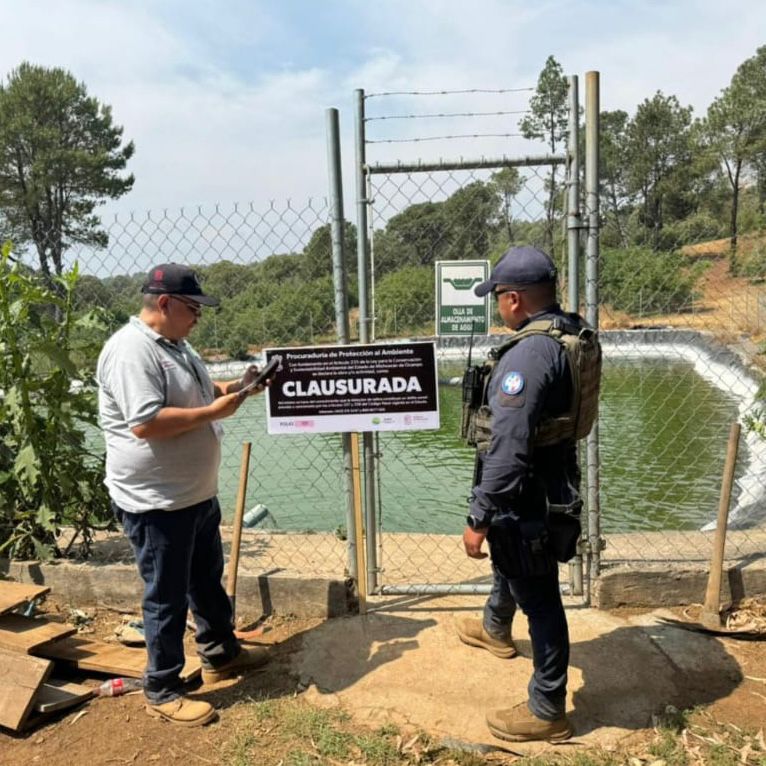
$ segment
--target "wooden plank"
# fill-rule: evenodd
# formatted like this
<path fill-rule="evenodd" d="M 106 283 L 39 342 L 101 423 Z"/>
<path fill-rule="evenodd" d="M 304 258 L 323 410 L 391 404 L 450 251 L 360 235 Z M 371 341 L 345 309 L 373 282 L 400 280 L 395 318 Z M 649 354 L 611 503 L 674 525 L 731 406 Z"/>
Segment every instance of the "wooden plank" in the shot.
<path fill-rule="evenodd" d="M 34 710 L 40 713 L 51 713 L 77 705 L 91 698 L 94 694 L 94 689 L 86 686 L 58 679 L 51 679 L 39 689 L 34 700 Z"/>
<path fill-rule="evenodd" d="M 34 653 L 42 657 L 70 662 L 82 670 L 88 670 L 116 676 L 139 678 L 143 677 L 147 659 L 145 648 L 133 648 L 79 636 L 71 636 L 44 645 L 36 649 Z M 199 676 L 201 672 L 199 658 L 188 658 L 181 674 L 181 680 L 188 680 Z"/>
<path fill-rule="evenodd" d="M 46 594 L 50 591 L 50 587 L 37 585 L 13 582 L 14 581 L 0 581 L 0 614 L 10 611 L 33 599 L 37 598 Z"/>
<path fill-rule="evenodd" d="M 51 672 L 53 665 L 50 661 L 11 651 L 0 649 L 0 725 L 13 730 L 19 730 L 23 725 L 32 707 L 35 696 Z"/>
<path fill-rule="evenodd" d="M 54 622 L 44 618 L 29 618 L 19 614 L 0 615 L 0 648 L 16 651 L 28 654 L 33 654 L 35 649 L 43 644 L 76 634 L 77 630 L 75 626 Z"/>

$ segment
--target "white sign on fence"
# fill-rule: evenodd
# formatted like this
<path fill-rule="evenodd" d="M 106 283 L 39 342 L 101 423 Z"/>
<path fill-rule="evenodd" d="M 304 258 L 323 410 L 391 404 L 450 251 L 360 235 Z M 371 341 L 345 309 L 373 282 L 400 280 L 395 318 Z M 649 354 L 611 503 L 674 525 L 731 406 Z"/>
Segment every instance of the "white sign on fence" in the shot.
<path fill-rule="evenodd" d="M 473 261 L 435 261 L 436 336 L 473 335 L 487 334 L 489 330 L 489 296 L 477 297 L 473 291 L 475 286 L 489 277 L 489 261 L 475 260 Z"/>

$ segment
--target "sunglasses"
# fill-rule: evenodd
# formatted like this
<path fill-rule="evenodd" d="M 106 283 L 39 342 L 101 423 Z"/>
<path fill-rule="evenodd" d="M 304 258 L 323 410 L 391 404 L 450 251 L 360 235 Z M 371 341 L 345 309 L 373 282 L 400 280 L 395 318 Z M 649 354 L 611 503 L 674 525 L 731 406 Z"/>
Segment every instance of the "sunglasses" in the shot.
<path fill-rule="evenodd" d="M 195 316 L 199 318 L 202 314 L 202 309 L 201 305 L 197 303 L 192 301 L 186 300 L 175 295 L 169 295 L 170 298 L 175 300 L 181 303 L 187 307 Z"/>
<path fill-rule="evenodd" d="M 524 292 L 526 288 L 521 288 L 512 287 L 504 289 L 491 291 L 495 300 L 499 300 L 499 296 L 505 293 L 512 292 Z"/>

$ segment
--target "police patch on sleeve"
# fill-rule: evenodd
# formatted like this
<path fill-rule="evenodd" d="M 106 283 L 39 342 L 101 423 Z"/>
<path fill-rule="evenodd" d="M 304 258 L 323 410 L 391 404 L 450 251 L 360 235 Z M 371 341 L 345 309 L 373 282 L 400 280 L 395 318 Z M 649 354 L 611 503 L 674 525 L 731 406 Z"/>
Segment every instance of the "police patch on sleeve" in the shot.
<path fill-rule="evenodd" d="M 507 374 L 502 381 L 501 388 L 504 393 L 509 396 L 517 396 L 524 390 L 525 382 L 523 375 L 520 372 L 514 371 Z"/>

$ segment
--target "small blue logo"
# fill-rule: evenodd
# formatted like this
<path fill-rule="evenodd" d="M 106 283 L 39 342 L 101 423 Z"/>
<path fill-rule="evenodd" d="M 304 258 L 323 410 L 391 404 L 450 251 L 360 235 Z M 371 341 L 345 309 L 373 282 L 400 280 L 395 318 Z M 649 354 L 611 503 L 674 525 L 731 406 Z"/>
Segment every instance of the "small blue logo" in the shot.
<path fill-rule="evenodd" d="M 504 393 L 510 396 L 514 396 L 520 394 L 524 388 L 525 383 L 522 373 L 514 371 L 507 374 L 503 380 L 501 387 Z"/>

